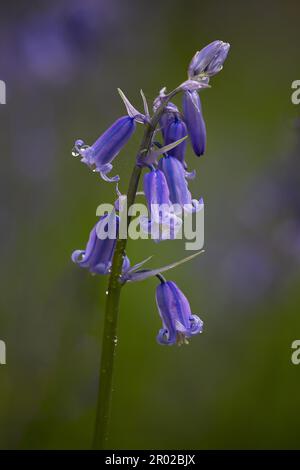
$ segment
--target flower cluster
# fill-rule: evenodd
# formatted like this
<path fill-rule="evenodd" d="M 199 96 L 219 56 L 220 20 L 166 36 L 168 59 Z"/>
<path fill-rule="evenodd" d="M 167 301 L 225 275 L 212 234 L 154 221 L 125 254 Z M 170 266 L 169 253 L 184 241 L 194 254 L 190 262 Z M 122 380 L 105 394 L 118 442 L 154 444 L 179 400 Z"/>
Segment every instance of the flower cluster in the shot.
<path fill-rule="evenodd" d="M 141 90 L 144 107 L 144 113 L 139 112 L 129 101 L 120 89 L 119 92 L 127 110 L 127 115 L 120 118 L 90 146 L 86 145 L 82 139 L 76 141 L 72 152 L 74 156 L 80 156 L 82 162 L 99 174 L 105 181 L 114 182 L 119 180 L 119 176 L 109 177 L 108 173 L 112 170 L 112 162 L 130 139 L 136 128 L 136 122 L 146 126 L 145 133 L 155 123 L 149 146 L 139 152 L 136 162 L 137 167 L 147 170 L 143 179 L 143 188 L 150 214 L 150 219 L 144 216 L 140 218 L 140 225 L 144 231 L 153 233 L 154 226 L 158 229 L 155 241 L 175 238 L 182 221 L 179 215 L 182 211 L 195 212 L 203 209 L 203 199 L 193 199 L 188 187 L 188 179 L 195 177 L 195 171 L 189 172 L 186 160 L 187 140 L 188 136 L 195 155 L 199 157 L 206 152 L 206 127 L 202 112 L 202 106 L 198 92 L 202 89 L 209 87 L 210 78 L 221 70 L 229 50 L 229 44 L 219 41 L 215 41 L 194 55 L 188 69 L 188 79 L 172 92 L 167 95 L 165 87 L 161 90 L 158 97 L 154 100 L 153 107 L 155 120 L 151 121 L 147 100 Z M 157 288 L 156 299 L 163 326 L 157 337 L 159 344 L 183 344 L 191 336 L 202 332 L 203 323 L 198 316 L 192 314 L 188 300 L 174 282 L 166 281 L 160 273 L 180 263 L 175 263 L 163 268 L 151 270 L 139 270 L 144 261 L 130 268 L 129 260 L 124 253 L 120 282 L 124 283 L 130 281 L 141 280 L 153 275 L 159 278 L 160 284 Z M 118 203 L 112 212 L 102 217 L 92 230 L 85 250 L 76 250 L 72 255 L 73 262 L 95 274 L 109 274 L 111 269 L 118 236 L 119 226 Z M 179 92 L 183 94 L 182 111 L 170 100 Z M 159 144 L 155 127 L 158 121 L 163 142 Z"/>

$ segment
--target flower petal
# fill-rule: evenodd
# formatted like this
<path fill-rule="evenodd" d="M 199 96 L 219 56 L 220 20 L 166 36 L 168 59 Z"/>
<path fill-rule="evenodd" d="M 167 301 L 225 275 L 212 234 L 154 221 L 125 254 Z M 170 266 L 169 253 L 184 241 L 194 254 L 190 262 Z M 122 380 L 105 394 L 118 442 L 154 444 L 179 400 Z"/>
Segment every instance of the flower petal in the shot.
<path fill-rule="evenodd" d="M 189 135 L 194 152 L 198 156 L 203 155 L 206 149 L 206 128 L 204 119 L 202 113 L 202 108 L 200 99 L 198 93 L 195 91 L 192 92 L 188 91 L 183 94 L 183 105 L 184 117 L 187 127 Z"/>

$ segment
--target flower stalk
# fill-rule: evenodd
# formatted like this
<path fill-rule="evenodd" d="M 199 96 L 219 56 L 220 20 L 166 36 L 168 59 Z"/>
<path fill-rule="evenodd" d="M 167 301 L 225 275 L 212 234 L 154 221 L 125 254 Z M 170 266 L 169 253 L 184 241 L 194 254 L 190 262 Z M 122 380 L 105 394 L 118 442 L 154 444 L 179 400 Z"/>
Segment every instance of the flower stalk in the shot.
<path fill-rule="evenodd" d="M 116 346 L 117 346 L 117 326 L 122 284 L 120 281 L 124 259 L 127 239 L 118 239 L 116 245 L 108 284 L 105 311 L 103 337 L 99 377 L 99 381 L 96 418 L 93 442 L 93 449 L 98 450 L 107 448 L 108 436 L 108 429 L 111 405 L 114 362 Z M 181 89 L 175 89 L 174 91 L 165 96 L 163 101 L 155 112 L 150 122 L 145 124 L 145 129 L 144 134 L 137 158 L 139 162 L 147 157 L 151 147 L 152 141 L 155 131 L 165 107 L 171 98 L 175 96 Z M 130 179 L 127 194 L 128 207 L 134 204 L 142 170 L 142 166 L 136 164 L 133 169 Z M 131 219 L 128 216 L 128 225 Z"/>

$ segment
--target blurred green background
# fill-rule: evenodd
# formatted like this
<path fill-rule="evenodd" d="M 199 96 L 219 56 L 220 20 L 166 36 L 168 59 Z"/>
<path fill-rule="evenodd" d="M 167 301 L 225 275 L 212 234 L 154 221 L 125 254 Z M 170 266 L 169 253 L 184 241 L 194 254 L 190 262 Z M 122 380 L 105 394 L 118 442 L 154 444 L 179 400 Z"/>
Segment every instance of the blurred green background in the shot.
<path fill-rule="evenodd" d="M 300 4 L 296 0 L 278 1 L 168 1 L 79 0 L 11 2 L 1 5 L 0 32 L 0 78 L 7 83 L 7 105 L 0 105 L 1 171 L 1 255 L 0 338 L 7 344 L 7 365 L 0 365 L 0 448 L 5 449 L 83 449 L 90 448 L 94 422 L 106 284 L 107 278 L 95 277 L 71 263 L 70 254 L 75 248 L 84 248 L 99 204 L 115 200 L 114 186 L 103 182 L 70 154 L 75 139 L 81 138 L 91 143 L 125 111 L 115 89 L 120 86 L 139 108 L 141 87 L 151 101 L 163 85 L 171 89 L 185 79 L 187 66 L 195 51 L 217 38 L 230 42 L 232 48 L 223 71 L 211 81 L 212 88 L 201 93 L 208 134 L 208 153 L 199 160 L 188 149 L 188 167 L 197 169 L 197 178 L 191 185 L 194 197 L 205 197 L 205 254 L 169 274 L 189 298 L 193 312 L 198 313 L 205 323 L 205 331 L 185 347 L 161 347 L 154 340 L 161 325 L 155 303 L 155 280 L 129 285 L 123 290 L 119 325 L 110 441 L 109 446 L 116 449 L 226 449 L 299 448 L 300 367 L 291 363 L 291 341 L 300 338 L 299 293 L 300 269 L 300 127 L 296 120 L 300 107 L 291 103 L 291 82 L 300 78 L 299 55 L 299 32 Z M 185 255 L 183 242 L 155 244 L 148 240 L 128 243 L 128 253 L 133 264 L 153 253 L 152 267 L 168 263 Z M 141 127 L 116 161 L 113 172 L 121 175 L 120 190 L 125 191 L 142 132 Z"/>

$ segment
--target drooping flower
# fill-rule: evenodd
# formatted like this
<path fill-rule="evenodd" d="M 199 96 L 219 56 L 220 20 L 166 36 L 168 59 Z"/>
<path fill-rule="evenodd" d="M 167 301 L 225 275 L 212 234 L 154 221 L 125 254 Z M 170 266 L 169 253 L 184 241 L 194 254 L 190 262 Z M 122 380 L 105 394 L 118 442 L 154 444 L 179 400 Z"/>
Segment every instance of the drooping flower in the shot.
<path fill-rule="evenodd" d="M 170 201 L 174 204 L 178 204 L 186 210 L 189 211 L 200 210 L 203 206 L 203 202 L 202 198 L 198 201 L 195 199 L 193 199 L 189 190 L 186 178 L 190 175 L 185 170 L 181 162 L 175 158 L 171 156 L 167 155 L 159 160 L 159 168 L 165 176 L 168 185 Z"/>
<path fill-rule="evenodd" d="M 202 108 L 200 98 L 197 91 L 186 91 L 183 95 L 183 110 L 184 118 L 188 131 L 188 132 L 194 152 L 198 157 L 204 154 L 206 147 L 206 128 L 205 123 L 202 112 Z"/>
<path fill-rule="evenodd" d="M 182 224 L 181 220 L 174 211 L 170 200 L 168 184 L 164 174 L 161 170 L 153 168 L 150 172 L 145 173 L 143 182 L 144 186 L 144 191 L 150 215 L 150 219 L 144 216 L 143 215 L 140 219 L 141 228 L 147 233 L 151 232 L 151 235 L 154 240 L 158 241 L 166 239 L 172 239 L 176 237 L 176 234 Z"/>
<path fill-rule="evenodd" d="M 175 142 L 182 138 L 186 136 L 188 132 L 186 125 L 179 114 L 180 113 L 174 113 L 170 119 L 165 127 L 164 134 L 164 141 L 165 145 Z M 180 144 L 175 147 L 169 151 L 169 155 L 174 157 L 178 159 L 186 167 L 185 159 L 186 147 L 186 140 Z"/>
<path fill-rule="evenodd" d="M 164 175 L 161 170 L 152 169 L 144 175 L 143 183 L 144 191 L 147 201 L 149 209 L 152 207 L 150 206 L 156 204 L 159 205 L 163 205 L 170 206 L 169 191 L 168 185 Z"/>
<path fill-rule="evenodd" d="M 169 102 L 167 106 L 165 108 L 159 122 L 160 122 L 160 129 L 163 136 L 164 138 L 165 136 L 165 132 L 170 122 L 174 121 L 174 114 L 180 114 L 179 110 L 177 106 L 171 102 Z"/>
<path fill-rule="evenodd" d="M 89 239 L 85 250 L 76 250 L 73 252 L 71 257 L 73 262 L 95 274 L 108 274 L 111 268 L 119 227 L 119 218 L 114 211 L 111 214 L 101 217 L 90 233 Z M 124 259 L 123 266 L 124 271 L 130 267 L 130 263 L 127 255 Z"/>
<path fill-rule="evenodd" d="M 96 141 L 92 146 L 85 145 L 82 140 L 76 140 L 73 151 L 73 155 L 82 157 L 81 161 L 98 172 L 99 172 L 102 178 L 107 181 L 118 181 L 119 177 L 117 176 L 110 178 L 106 175 L 111 171 L 112 167 L 111 163 L 128 141 L 132 135 L 136 128 L 135 119 L 130 116 L 123 116 L 113 123 L 111 127 L 104 132 Z"/>
<path fill-rule="evenodd" d="M 171 345 L 176 343 L 181 344 L 187 342 L 188 338 L 199 333 L 202 333 L 203 327 L 203 322 L 197 315 L 193 315 L 188 301 L 183 293 L 173 281 L 162 281 L 156 290 L 156 300 L 160 316 L 163 323 L 163 327 L 159 332 L 157 338 L 158 343 L 165 345 Z"/>
<path fill-rule="evenodd" d="M 219 40 L 216 40 L 209 44 L 201 50 L 196 53 L 193 58 L 189 66 L 188 70 L 188 74 L 189 78 L 194 80 L 201 79 L 208 77 L 209 78 L 215 75 L 222 70 L 222 69 L 230 48 L 230 44 Z"/>

